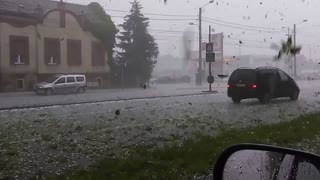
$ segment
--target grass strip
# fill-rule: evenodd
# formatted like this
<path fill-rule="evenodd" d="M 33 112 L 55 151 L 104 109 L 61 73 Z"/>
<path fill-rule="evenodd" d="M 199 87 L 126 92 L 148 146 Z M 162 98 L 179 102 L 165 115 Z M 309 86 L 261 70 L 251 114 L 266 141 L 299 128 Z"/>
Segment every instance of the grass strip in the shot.
<path fill-rule="evenodd" d="M 320 113 L 300 117 L 292 121 L 269 125 L 262 125 L 250 128 L 222 130 L 222 133 L 214 137 L 208 136 L 199 136 L 193 139 L 186 141 L 183 145 L 171 144 L 164 148 L 152 150 L 142 147 L 133 150 L 131 155 L 127 158 L 123 159 L 104 159 L 88 169 L 79 171 L 70 177 L 70 176 L 59 177 L 58 179 L 87 180 L 118 179 L 116 180 L 127 179 L 137 179 L 141 180 L 146 179 L 191 179 L 196 174 L 207 174 L 209 169 L 211 169 L 215 161 L 221 152 L 227 147 L 234 144 L 243 143 L 254 143 L 275 144 L 281 146 L 286 146 L 306 140 L 310 140 L 320 134 Z"/>

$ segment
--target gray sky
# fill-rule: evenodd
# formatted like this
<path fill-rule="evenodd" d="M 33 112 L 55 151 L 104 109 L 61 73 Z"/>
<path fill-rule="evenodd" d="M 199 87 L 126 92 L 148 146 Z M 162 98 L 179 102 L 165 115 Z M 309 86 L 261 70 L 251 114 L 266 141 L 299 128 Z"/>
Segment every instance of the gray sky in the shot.
<path fill-rule="evenodd" d="M 203 22 L 203 36 L 207 37 L 208 26 L 212 25 L 216 32 L 223 32 L 225 36 L 224 47 L 225 55 L 237 56 L 239 53 L 238 39 L 242 40 L 244 44 L 241 48 L 242 54 L 276 55 L 276 51 L 270 50 L 270 43 L 274 42 L 278 44 L 286 38 L 287 29 L 280 29 L 283 27 L 290 27 L 292 29 L 294 23 L 298 23 L 305 19 L 309 21 L 297 25 L 297 44 L 303 45 L 303 49 L 302 53 L 309 58 L 311 49 L 311 54 L 312 58 L 320 58 L 319 46 L 320 30 L 319 14 L 320 0 L 215 0 L 215 2 L 205 7 L 203 15 L 205 22 Z M 171 0 L 165 5 L 162 0 L 139 0 L 144 7 L 143 11 L 151 20 L 150 32 L 155 36 L 160 47 L 161 54 L 166 54 L 181 55 L 182 31 L 189 27 L 188 23 L 193 22 L 198 25 L 198 8 L 206 4 L 210 0 Z M 123 18 L 119 18 L 118 16 L 122 17 L 129 13 L 110 10 L 114 10 L 129 11 L 131 7 L 128 0 L 97 0 L 102 6 L 106 8 L 107 13 L 111 15 L 116 24 L 120 24 Z M 195 50 L 197 49 L 198 28 L 195 26 L 190 26 L 195 33 L 193 45 Z M 67 0 L 67 2 L 74 3 L 87 4 L 91 1 L 85 0 Z M 162 16 L 153 14 L 172 15 L 182 15 L 180 16 Z"/>

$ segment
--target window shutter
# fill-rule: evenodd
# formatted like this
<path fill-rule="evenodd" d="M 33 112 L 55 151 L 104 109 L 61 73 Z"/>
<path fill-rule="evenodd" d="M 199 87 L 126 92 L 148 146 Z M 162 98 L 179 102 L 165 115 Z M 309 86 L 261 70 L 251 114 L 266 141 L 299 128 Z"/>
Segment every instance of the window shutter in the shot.
<path fill-rule="evenodd" d="M 68 40 L 67 43 L 67 51 L 68 65 L 73 66 L 80 66 L 82 63 L 82 55 L 81 44 L 81 40 Z"/>
<path fill-rule="evenodd" d="M 24 52 L 25 64 L 28 65 L 29 63 L 30 58 L 29 55 L 29 40 L 27 37 L 24 41 L 25 47 L 24 45 L 25 49 L 24 47 Z"/>
<path fill-rule="evenodd" d="M 57 57 L 56 62 L 57 64 L 61 64 L 61 52 L 60 39 L 57 39 L 56 42 L 56 59 Z"/>
<path fill-rule="evenodd" d="M 92 47 L 91 47 L 92 49 L 91 54 L 92 52 L 91 58 L 92 58 L 91 62 L 92 60 L 92 65 L 95 66 L 104 66 L 105 64 L 104 48 L 103 47 L 100 43 L 92 42 Z"/>
<path fill-rule="evenodd" d="M 10 64 L 13 65 L 14 65 L 15 61 L 15 57 L 16 59 L 15 54 L 16 54 L 15 51 L 16 47 L 15 49 L 14 38 L 14 37 L 11 36 L 10 39 Z"/>

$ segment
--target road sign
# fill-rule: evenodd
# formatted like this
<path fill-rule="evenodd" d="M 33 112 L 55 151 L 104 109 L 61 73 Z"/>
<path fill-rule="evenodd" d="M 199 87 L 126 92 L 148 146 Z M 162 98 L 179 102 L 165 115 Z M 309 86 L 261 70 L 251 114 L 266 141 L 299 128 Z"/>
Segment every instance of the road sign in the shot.
<path fill-rule="evenodd" d="M 215 53 L 213 52 L 208 52 L 210 53 L 206 53 L 206 62 L 215 62 Z"/>
<path fill-rule="evenodd" d="M 206 46 L 206 52 L 209 53 L 213 52 L 213 43 L 207 43 Z"/>
<path fill-rule="evenodd" d="M 213 84 L 214 82 L 214 77 L 211 75 L 209 75 L 207 79 L 207 81 L 209 84 Z"/>

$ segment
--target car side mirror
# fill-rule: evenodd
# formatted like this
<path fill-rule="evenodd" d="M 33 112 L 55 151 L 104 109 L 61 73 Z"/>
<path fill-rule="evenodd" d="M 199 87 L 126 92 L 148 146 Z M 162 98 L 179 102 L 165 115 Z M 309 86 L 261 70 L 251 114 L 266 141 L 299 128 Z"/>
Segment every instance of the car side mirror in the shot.
<path fill-rule="evenodd" d="M 231 179 L 244 180 L 256 180 L 265 179 L 269 180 L 288 179 L 320 179 L 320 157 L 316 155 L 300 151 L 272 146 L 251 144 L 243 144 L 239 145 L 233 146 L 224 151 L 218 159 L 215 165 L 213 175 L 215 180 L 227 180 Z"/>

